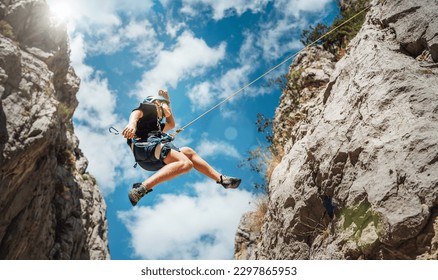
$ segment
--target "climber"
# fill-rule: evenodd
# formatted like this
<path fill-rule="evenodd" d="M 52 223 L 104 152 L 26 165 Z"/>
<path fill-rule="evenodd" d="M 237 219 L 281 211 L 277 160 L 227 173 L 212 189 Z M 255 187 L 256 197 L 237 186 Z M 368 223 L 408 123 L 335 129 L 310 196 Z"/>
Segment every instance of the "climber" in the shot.
<path fill-rule="evenodd" d="M 134 207 L 142 197 L 151 191 L 154 186 L 188 172 L 193 167 L 198 171 L 222 185 L 225 189 L 236 188 L 240 185 L 241 179 L 222 175 L 213 168 L 192 149 L 188 147 L 178 148 L 171 143 L 173 137 L 165 133 L 175 127 L 175 123 L 170 104 L 169 96 L 167 90 L 160 90 L 158 96 L 147 96 L 140 105 L 131 112 L 129 122 L 122 132 L 133 153 L 136 163 L 146 170 L 151 171 L 158 171 L 141 183 L 134 183 L 127 196 Z"/>

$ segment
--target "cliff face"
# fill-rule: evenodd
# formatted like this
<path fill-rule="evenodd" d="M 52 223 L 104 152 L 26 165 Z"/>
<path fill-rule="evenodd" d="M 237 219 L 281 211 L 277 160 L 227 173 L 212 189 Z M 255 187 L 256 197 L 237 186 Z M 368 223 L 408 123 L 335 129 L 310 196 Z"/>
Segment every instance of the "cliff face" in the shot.
<path fill-rule="evenodd" d="M 307 98 L 301 99 L 299 110 L 290 111 L 291 99 L 285 91 L 275 117 L 274 133 L 284 152 L 281 162 L 275 169 L 270 181 L 268 209 L 262 227 L 256 233 L 251 228 L 251 213 L 244 216 L 236 236 L 236 258 L 241 259 L 438 259 L 438 10 L 438 2 L 434 0 L 416 1 L 405 0 L 389 1 L 374 0 L 359 34 L 350 43 L 346 54 L 336 65 L 331 64 L 330 55 L 318 48 L 313 48 L 300 55 L 291 66 L 291 74 L 300 69 L 300 80 L 311 74 L 319 83 L 306 86 Z"/>
<path fill-rule="evenodd" d="M 70 65 L 68 39 L 65 27 L 50 21 L 48 7 L 43 0 L 1 0 L 0 5 L 0 198 L 0 259 L 109 259 L 107 235 L 106 206 L 93 177 L 86 172 L 87 161 L 78 147 L 78 140 L 74 134 L 71 118 L 77 105 L 76 95 L 80 82 Z"/>

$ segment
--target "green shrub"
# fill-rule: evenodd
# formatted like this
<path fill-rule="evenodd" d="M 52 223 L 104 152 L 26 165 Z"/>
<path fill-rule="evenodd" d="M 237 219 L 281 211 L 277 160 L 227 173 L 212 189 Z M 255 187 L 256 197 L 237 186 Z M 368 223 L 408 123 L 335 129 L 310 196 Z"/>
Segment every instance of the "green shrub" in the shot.
<path fill-rule="evenodd" d="M 322 45 L 325 49 L 330 51 L 335 54 L 337 50 L 345 48 L 348 44 L 356 35 L 361 28 L 365 20 L 366 13 L 362 13 L 356 17 L 350 20 L 350 18 L 369 6 L 370 0 L 359 0 L 355 2 L 348 8 L 342 11 L 340 15 L 334 21 L 331 27 L 329 27 L 319 22 L 315 27 L 310 26 L 309 29 L 304 30 L 301 35 L 301 41 L 305 46 L 317 40 L 316 44 Z M 330 30 L 340 27 L 323 38 L 319 40 L 318 39 L 324 35 Z M 345 23 L 348 19 L 349 21 Z"/>
<path fill-rule="evenodd" d="M 12 26 L 6 21 L 4 20 L 0 20 L 0 33 L 4 36 L 10 39 L 15 40 L 15 34 L 14 34 Z"/>

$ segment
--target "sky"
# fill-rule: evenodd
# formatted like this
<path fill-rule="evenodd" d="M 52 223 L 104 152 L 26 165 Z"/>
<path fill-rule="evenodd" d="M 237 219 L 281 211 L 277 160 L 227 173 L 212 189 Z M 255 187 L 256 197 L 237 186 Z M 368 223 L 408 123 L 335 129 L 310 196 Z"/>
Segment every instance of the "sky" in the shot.
<path fill-rule="evenodd" d="M 335 0 L 179 0 L 175 1 L 165 0 L 47 0 L 55 20 L 66 23 L 70 39 L 71 63 L 82 82 L 77 97 L 79 104 L 73 118 L 75 132 L 80 142 L 79 146 L 89 161 L 88 172 L 94 176 L 106 201 L 110 255 L 114 260 L 147 260 L 202 259 L 225 260 L 233 258 L 235 234 L 242 214 L 255 210 L 257 201 L 263 194 L 253 186 L 262 181 L 263 174 L 254 173 L 247 166 L 240 166 L 250 150 L 267 145 L 264 135 L 257 132 L 256 121 L 258 112 L 271 119 L 274 115 L 281 93 L 280 87 L 268 86 L 270 80 L 287 73 L 289 62 L 275 70 L 192 124 L 177 136 L 174 143 L 178 147 L 189 146 L 221 173 L 242 178 L 242 185 L 236 190 L 227 190 L 194 170 L 177 178 L 158 185 L 133 208 L 126 196 L 133 183 L 140 182 L 152 174 L 135 166 L 133 156 L 123 137 L 108 133 L 109 126 L 121 131 L 127 124 L 130 112 L 148 95 L 154 95 L 161 89 L 168 89 L 177 128 L 184 126 L 258 77 L 303 48 L 299 38 L 302 30 L 319 22 L 329 24 L 339 12 Z"/>

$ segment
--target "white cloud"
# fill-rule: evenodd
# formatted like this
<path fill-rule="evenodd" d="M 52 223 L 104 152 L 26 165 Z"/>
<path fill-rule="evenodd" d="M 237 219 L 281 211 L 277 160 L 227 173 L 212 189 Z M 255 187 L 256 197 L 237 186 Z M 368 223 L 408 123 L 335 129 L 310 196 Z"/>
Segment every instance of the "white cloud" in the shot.
<path fill-rule="evenodd" d="M 180 148 L 182 147 L 189 146 L 194 141 L 193 136 L 194 131 L 191 129 L 187 129 L 182 131 L 184 133 L 177 134 L 174 141 L 173 142 L 175 146 Z M 176 118 L 175 120 L 177 127 L 181 127 L 183 125 L 178 125 L 182 123 L 180 119 Z"/>
<path fill-rule="evenodd" d="M 201 83 L 194 86 L 187 94 L 190 100 L 192 105 L 192 109 L 204 109 L 210 106 L 216 101 L 215 94 L 212 88 L 212 84 L 209 82 L 201 82 Z"/>
<path fill-rule="evenodd" d="M 282 43 L 285 39 L 285 34 L 289 34 L 292 35 L 292 31 L 298 28 L 298 22 L 290 19 L 284 19 L 276 21 L 275 23 L 268 23 L 262 27 L 262 34 L 256 44 L 263 50 L 263 57 L 268 61 L 272 61 L 281 57 L 286 53 L 290 54 L 292 50 L 300 49 L 302 46 L 298 39 L 293 39 L 290 37 L 286 42 Z"/>
<path fill-rule="evenodd" d="M 143 57 L 154 53 L 161 45 L 156 38 L 156 34 L 152 25 L 148 20 L 136 21 L 135 16 L 149 11 L 153 5 L 152 1 L 140 1 L 130 0 L 126 1 L 118 0 L 99 1 L 77 0 L 48 0 L 48 3 L 56 17 L 61 20 L 67 22 L 69 27 L 70 33 L 81 33 L 87 36 L 87 51 L 99 54 L 110 54 L 121 50 L 130 44 L 137 44 L 137 52 Z M 128 19 L 126 24 L 121 20 L 121 14 L 128 14 Z"/>
<path fill-rule="evenodd" d="M 120 13 L 124 13 L 130 16 L 138 15 L 149 11 L 153 5 L 153 1 L 123 0 L 110 0 L 100 1 L 78 0 L 47 0 L 48 5 L 51 7 L 52 13 L 60 19 L 73 24 L 77 28 L 83 31 L 85 30 L 89 31 L 94 30 L 98 27 L 107 27 L 109 28 L 120 25 L 121 21 L 118 15 Z"/>
<path fill-rule="evenodd" d="M 219 81 L 219 88 L 222 93 L 221 98 L 227 97 L 234 93 L 238 90 L 242 88 L 248 81 L 249 74 L 254 70 L 251 65 L 245 64 L 238 68 L 231 69 L 224 74 Z"/>
<path fill-rule="evenodd" d="M 187 27 L 185 23 L 181 22 L 176 23 L 168 22 L 167 21 L 166 28 L 166 33 L 173 38 L 175 38 L 180 30 L 182 30 L 186 27 Z"/>
<path fill-rule="evenodd" d="M 80 89 L 77 95 L 79 101 L 79 105 L 75 113 L 75 119 L 79 121 L 87 123 L 90 126 L 94 128 L 107 128 L 115 124 L 117 120 L 117 117 L 114 113 L 116 102 L 116 95 L 110 91 L 107 79 L 102 79 L 98 73 L 91 79 L 84 79 L 82 80 Z"/>
<path fill-rule="evenodd" d="M 112 26 L 120 24 L 120 20 L 116 13 L 116 7 L 115 5 L 117 1 L 99 1 L 77 0 L 65 0 L 61 1 L 57 0 L 47 0 L 48 5 L 50 6 L 53 14 L 58 18 L 70 24 L 73 24 L 75 28 L 86 30 L 92 30 L 93 27 L 97 25 L 102 26 Z"/>
<path fill-rule="evenodd" d="M 189 136 L 185 135 L 188 133 L 184 132 L 186 133 L 182 134 L 176 136 L 174 142 L 173 140 L 174 145 L 181 148 L 189 145 L 193 142 L 193 139 Z"/>
<path fill-rule="evenodd" d="M 217 79 L 211 79 L 211 82 L 205 81 L 195 85 L 188 91 L 187 95 L 191 103 L 192 110 L 204 110 L 213 106 L 240 90 L 248 81 L 249 74 L 254 70 L 250 65 L 243 65 L 242 67 L 229 69 L 224 75 Z M 237 95 L 226 102 L 234 102 L 239 96 Z"/>
<path fill-rule="evenodd" d="M 239 51 L 239 55 L 237 61 L 240 66 L 229 69 L 219 77 L 215 77 L 192 86 L 187 93 L 187 95 L 191 103 L 191 107 L 193 111 L 198 110 L 205 110 L 210 108 L 238 91 L 250 82 L 249 77 L 259 66 L 259 61 L 261 53 L 261 49 L 257 47 L 257 45 L 254 33 L 244 32 L 244 40 Z M 244 95 L 257 93 L 254 89 L 254 87 L 248 87 L 227 101 L 227 103 L 234 103 Z M 222 116 L 229 118 L 235 114 L 235 111 L 223 105 L 221 109 Z"/>
<path fill-rule="evenodd" d="M 295 30 L 301 30 L 304 28 L 308 28 L 308 19 L 304 17 L 302 12 L 309 12 L 327 14 L 324 10 L 327 6 L 328 3 L 333 2 L 333 0 L 296 0 L 292 1 L 288 0 L 273 1 L 276 13 L 276 21 L 270 21 L 260 25 L 261 30 L 256 44 L 263 50 L 263 58 L 268 61 L 272 61 L 284 56 L 285 55 L 291 55 L 294 50 L 300 49 L 303 47 L 298 37 L 301 32 L 296 33 Z"/>
<path fill-rule="evenodd" d="M 300 16 L 300 12 L 318 12 L 323 10 L 328 3 L 333 2 L 333 0 L 292 0 L 294 1 L 286 0 L 280 0 L 278 1 L 274 1 L 274 5 L 276 5 L 278 10 L 282 11 L 286 14 L 291 14 L 295 16 L 295 17 L 299 17 Z"/>
<path fill-rule="evenodd" d="M 88 160 L 89 161 L 88 170 L 96 179 L 100 189 L 104 195 L 106 195 L 114 191 L 119 180 L 123 177 L 127 177 L 124 173 L 130 173 L 134 162 L 126 142 L 122 140 L 121 136 L 117 137 L 108 133 L 107 130 L 97 130 L 90 127 L 79 125 L 75 125 L 75 133 L 80 140 L 80 147 Z M 115 169 L 116 165 L 122 168 L 120 169 Z"/>
<path fill-rule="evenodd" d="M 195 85 L 188 91 L 187 95 L 191 103 L 192 111 L 208 109 L 231 95 L 248 83 L 248 76 L 257 68 L 257 60 L 258 52 L 254 44 L 253 36 L 248 32 L 242 45 L 239 53 L 238 62 L 241 66 L 239 67 L 228 69 L 220 78 L 213 78 Z M 235 95 L 229 102 L 235 101 L 239 96 Z M 226 111 L 222 113 L 227 114 L 227 111 Z"/>
<path fill-rule="evenodd" d="M 139 57 L 153 57 L 164 45 L 157 39 L 157 35 L 151 23 L 146 20 L 139 21 L 131 20 L 128 24 L 110 28 L 102 28 L 99 33 L 89 34 L 91 38 L 90 40 L 89 38 L 88 51 L 94 54 L 112 54 L 122 50 L 128 46 L 132 45 Z"/>
<path fill-rule="evenodd" d="M 86 57 L 85 43 L 82 35 L 78 34 L 70 39 L 70 44 L 71 52 L 70 59 L 71 57 L 71 62 L 76 74 L 83 79 L 91 76 L 93 72 L 93 68 L 83 63 Z"/>
<path fill-rule="evenodd" d="M 247 31 L 243 32 L 243 34 L 244 40 L 240 48 L 239 53 L 239 61 L 242 65 L 251 64 L 254 68 L 254 65 L 257 65 L 258 59 L 260 56 L 260 50 L 257 48 L 256 43 L 259 39 L 257 35 L 252 32 Z"/>
<path fill-rule="evenodd" d="M 114 125 L 120 129 L 126 123 L 115 113 L 116 105 L 116 94 L 110 90 L 107 79 L 104 78 L 91 67 L 85 63 L 86 53 L 84 41 L 82 36 L 79 35 L 71 39 L 71 61 L 76 73 L 81 79 L 81 85 L 77 96 L 79 103 L 74 115 L 75 129 L 75 133 L 81 141 L 79 146 L 89 161 L 88 170 L 95 177 L 102 192 L 106 195 L 114 191 L 118 182 L 125 177 L 135 177 L 132 170 L 132 166 L 134 161 L 129 149 L 121 136 L 116 136 L 109 134 L 108 128 Z"/>
<path fill-rule="evenodd" d="M 204 135 L 195 150 L 196 150 L 199 155 L 204 158 L 214 158 L 218 156 L 221 157 L 226 156 L 237 159 L 242 159 L 240 154 L 235 147 L 228 143 L 224 141 L 213 141 L 206 139 L 206 136 Z"/>
<path fill-rule="evenodd" d="M 159 203 L 151 207 L 138 206 L 130 211 L 118 212 L 118 216 L 126 226 L 131 235 L 131 245 L 135 256 L 144 259 L 231 259 L 234 245 L 234 238 L 241 215 L 250 210 L 250 202 L 255 200 L 255 196 L 244 190 L 225 190 L 212 181 L 204 181 L 193 184 L 196 196 L 163 194 Z M 147 200 L 147 196 L 143 199 Z"/>
<path fill-rule="evenodd" d="M 107 128 L 116 123 L 117 118 L 114 112 L 116 105 L 116 96 L 109 88 L 107 79 L 103 78 L 84 62 L 86 55 L 84 42 L 82 36 L 77 36 L 72 39 L 71 50 L 71 57 L 73 66 L 81 80 L 80 88 L 77 97 L 79 101 L 79 105 L 75 112 L 75 119 L 79 121 L 87 123 L 91 127 L 100 129 Z"/>
<path fill-rule="evenodd" d="M 256 40 L 253 39 L 253 45 L 255 45 L 262 50 L 262 56 L 265 61 L 274 61 L 286 55 L 290 55 L 292 51 L 302 48 L 302 44 L 300 42 L 298 37 L 300 32 L 296 35 L 296 30 L 301 30 L 308 27 L 309 24 L 307 18 L 303 16 L 303 12 L 307 12 L 320 13 L 321 15 L 325 15 L 330 11 L 325 11 L 327 4 L 333 2 L 333 0 L 280 0 L 271 2 L 274 4 L 273 14 L 269 16 L 270 20 L 259 24 L 257 33 L 252 33 L 251 36 L 256 36 Z M 252 53 L 257 53 L 254 48 L 250 48 L 255 51 Z"/>
<path fill-rule="evenodd" d="M 143 37 L 154 37 L 155 35 L 155 31 L 154 33 L 153 26 L 146 20 L 142 20 L 144 21 L 131 21 L 124 29 L 125 37 L 132 40 L 136 40 Z"/>
<path fill-rule="evenodd" d="M 215 0 L 183 0 L 183 5 L 181 11 L 186 14 L 193 16 L 200 13 L 202 6 L 206 7 L 210 7 L 213 11 L 213 20 L 219 20 L 227 16 L 236 14 L 240 16 L 240 15 L 249 10 L 254 13 L 258 12 L 265 8 L 265 7 L 270 0 L 258 0 L 254 1 L 238 0 L 223 0 L 219 1 Z"/>
<path fill-rule="evenodd" d="M 191 32 L 185 32 L 178 37 L 177 42 L 172 50 L 162 50 L 157 56 L 157 62 L 154 68 L 144 73 L 142 80 L 138 84 L 138 90 L 134 93 L 140 98 L 149 95 L 153 95 L 158 89 L 171 87 L 176 88 L 178 82 L 201 74 L 209 68 L 215 66 L 220 60 L 224 58 L 225 52 L 225 44 L 223 43 L 215 48 L 210 48 L 203 39 L 195 38 Z"/>

